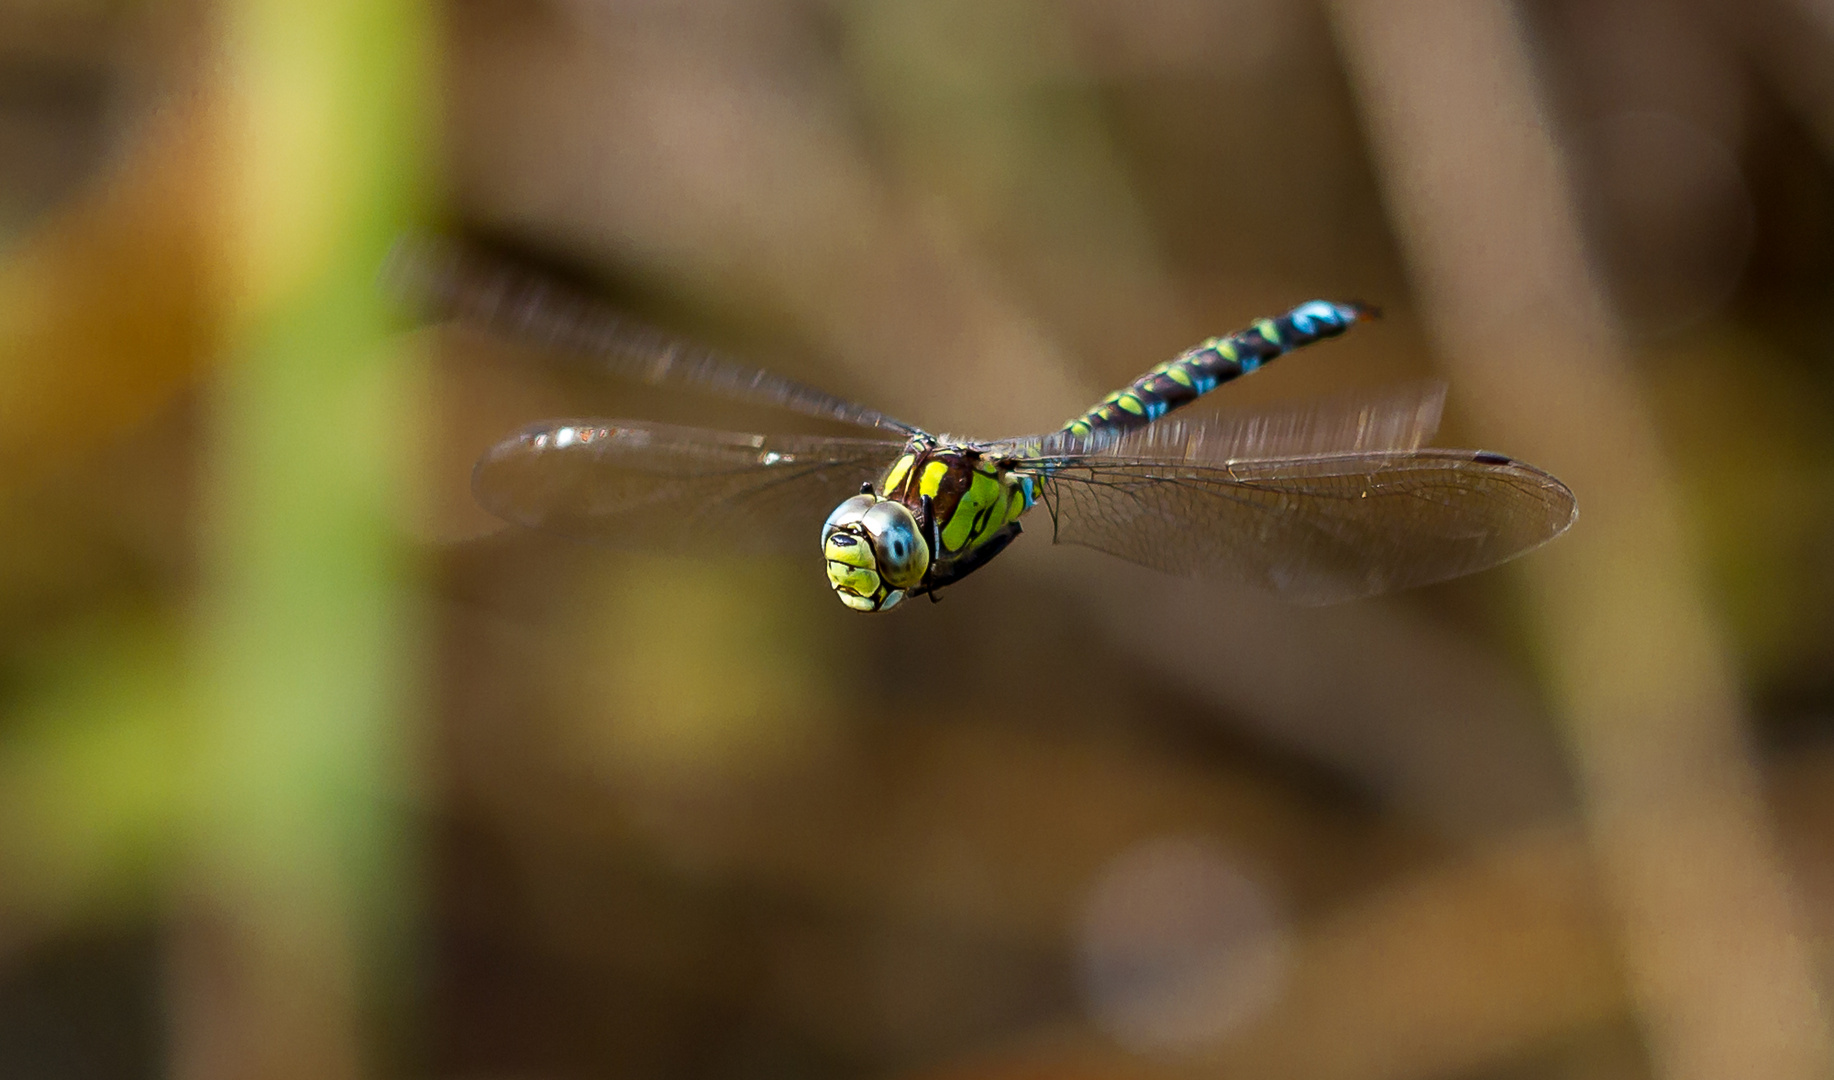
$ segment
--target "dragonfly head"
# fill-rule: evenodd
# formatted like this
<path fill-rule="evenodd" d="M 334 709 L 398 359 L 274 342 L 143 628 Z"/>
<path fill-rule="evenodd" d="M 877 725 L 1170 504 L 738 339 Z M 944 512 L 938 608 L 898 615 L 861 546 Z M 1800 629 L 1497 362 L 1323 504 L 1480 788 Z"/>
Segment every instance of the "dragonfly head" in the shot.
<path fill-rule="evenodd" d="M 830 584 L 842 601 L 857 611 L 887 611 L 903 598 L 907 590 L 919 584 L 928 570 L 931 554 L 913 513 L 902 504 L 864 491 L 837 506 L 824 525 L 821 539 Z"/>

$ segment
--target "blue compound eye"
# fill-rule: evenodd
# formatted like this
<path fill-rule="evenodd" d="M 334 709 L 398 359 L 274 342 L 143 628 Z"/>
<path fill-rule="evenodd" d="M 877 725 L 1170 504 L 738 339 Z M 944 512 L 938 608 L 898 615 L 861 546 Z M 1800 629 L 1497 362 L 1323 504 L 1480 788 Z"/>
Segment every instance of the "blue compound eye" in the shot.
<path fill-rule="evenodd" d="M 866 512 L 861 522 L 874 546 L 880 572 L 888 583 L 898 588 L 909 588 L 918 584 L 929 567 L 930 553 L 920 537 L 916 521 L 908 508 L 895 501 L 881 500 Z"/>

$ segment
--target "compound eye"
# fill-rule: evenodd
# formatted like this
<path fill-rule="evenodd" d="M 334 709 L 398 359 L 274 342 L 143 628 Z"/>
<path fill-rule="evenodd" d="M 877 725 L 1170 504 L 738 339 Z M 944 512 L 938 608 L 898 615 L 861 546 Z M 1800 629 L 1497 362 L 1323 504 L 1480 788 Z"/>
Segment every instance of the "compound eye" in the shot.
<path fill-rule="evenodd" d="M 894 501 L 882 500 L 866 511 L 861 523 L 872 540 L 881 574 L 888 583 L 899 588 L 909 588 L 918 584 L 928 568 L 931 555 L 920 533 L 915 518 L 905 506 Z"/>
<path fill-rule="evenodd" d="M 830 515 L 822 528 L 822 542 L 825 546 L 829 537 L 837 528 L 860 522 L 877 501 L 872 495 L 861 494 L 843 501 Z"/>

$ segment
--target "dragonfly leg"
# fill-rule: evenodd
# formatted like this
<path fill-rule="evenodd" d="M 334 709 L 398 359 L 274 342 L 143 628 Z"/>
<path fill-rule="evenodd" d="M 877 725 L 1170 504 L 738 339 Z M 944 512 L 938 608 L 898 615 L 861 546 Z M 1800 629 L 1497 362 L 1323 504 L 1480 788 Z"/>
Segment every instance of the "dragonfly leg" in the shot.
<path fill-rule="evenodd" d="M 928 592 L 935 600 L 937 591 L 960 580 L 986 564 L 1022 533 L 1021 522 L 1013 521 L 990 535 L 985 541 L 943 565 L 933 560 L 926 582 L 910 593 Z"/>
<path fill-rule="evenodd" d="M 931 555 L 932 565 L 941 558 L 941 528 L 933 509 L 933 496 L 923 495 L 920 500 L 920 507 L 923 514 L 923 527 L 926 531 Z"/>

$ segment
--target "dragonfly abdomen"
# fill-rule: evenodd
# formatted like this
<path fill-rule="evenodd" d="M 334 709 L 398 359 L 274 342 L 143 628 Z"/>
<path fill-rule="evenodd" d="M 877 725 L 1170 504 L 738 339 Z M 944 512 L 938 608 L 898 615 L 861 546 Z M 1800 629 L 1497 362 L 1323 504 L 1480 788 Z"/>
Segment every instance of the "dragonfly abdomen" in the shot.
<path fill-rule="evenodd" d="M 1064 426 L 1062 432 L 1078 438 L 1140 427 L 1291 350 L 1340 334 L 1359 320 L 1374 316 L 1374 310 L 1362 305 L 1312 300 L 1274 319 L 1264 319 L 1229 336 L 1209 339 L 1178 357 L 1156 366 Z"/>

